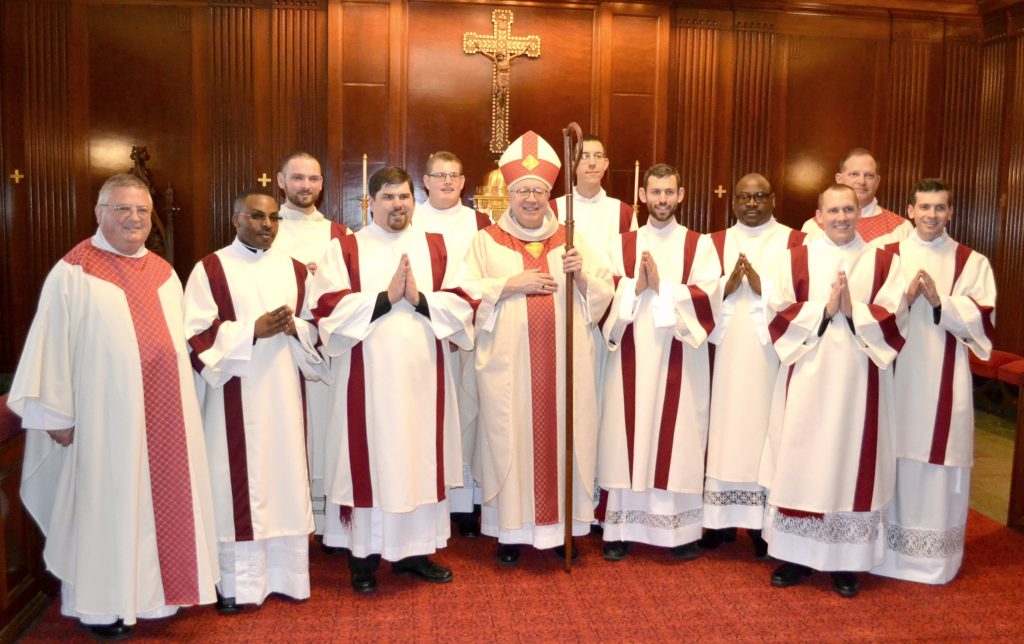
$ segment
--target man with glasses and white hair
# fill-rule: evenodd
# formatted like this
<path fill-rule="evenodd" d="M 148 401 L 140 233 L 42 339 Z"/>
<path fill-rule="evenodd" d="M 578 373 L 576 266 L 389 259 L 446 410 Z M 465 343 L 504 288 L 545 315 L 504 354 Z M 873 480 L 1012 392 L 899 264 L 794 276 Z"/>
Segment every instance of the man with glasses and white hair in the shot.
<path fill-rule="evenodd" d="M 461 260 L 465 255 L 470 243 L 477 232 L 491 224 L 489 217 L 462 204 L 460 198 L 465 182 L 462 161 L 454 154 L 447 151 L 436 151 L 428 157 L 423 182 L 429 198 L 416 206 L 414 225 L 424 231 L 443 235 L 450 258 Z M 464 486 L 450 490 L 449 499 L 453 519 L 461 536 L 471 538 L 479 536 L 478 518 L 474 512 L 474 506 L 480 503 L 480 487 L 474 484 L 473 463 L 480 463 L 477 448 L 477 421 L 478 409 L 473 353 L 461 350 L 448 356 L 455 376 L 461 424 Z"/>
<path fill-rule="evenodd" d="M 734 187 L 732 209 L 736 224 L 711 235 L 719 270 L 719 318 L 709 340 L 714 347 L 715 367 L 712 371 L 711 401 L 704 494 L 703 523 L 707 531 L 697 544 L 702 548 L 715 549 L 724 541 L 733 541 L 738 527 L 745 528 L 752 541 L 755 557 L 767 557 L 767 545 L 761 535 L 766 490 L 758 484 L 758 470 L 770 416 L 773 387 L 779 367 L 779 359 L 770 340 L 762 297 L 762 275 L 769 270 L 787 249 L 802 243 L 806 235 L 780 223 L 774 217 L 775 198 L 769 181 L 761 174 L 751 173 L 740 178 Z"/>
<path fill-rule="evenodd" d="M 147 185 L 137 176 L 119 173 L 103 183 L 95 210 L 98 226 L 96 234 L 75 246 L 54 267 L 46 279 L 7 402 L 28 430 L 21 488 L 22 500 L 46 536 L 44 557 L 48 570 L 61 581 L 61 614 L 79 619 L 99 639 L 124 639 L 137 619 L 171 616 L 179 606 L 213 603 L 218 575 L 216 541 L 202 425 L 182 325 L 182 287 L 170 264 L 144 248 L 152 223 L 152 199 Z"/>
<path fill-rule="evenodd" d="M 565 512 L 564 436 L 565 432 L 565 291 L 569 272 L 575 275 L 573 318 L 575 345 L 573 356 L 575 422 L 572 533 L 588 535 L 593 516 L 597 418 L 592 329 L 604 313 L 612 294 L 611 272 L 579 236 L 573 249 L 567 251 L 565 231 L 549 208 L 548 195 L 562 165 L 550 145 L 531 130 L 512 143 L 498 162 L 509 189 L 509 208 L 495 224 L 476 234 L 466 259 L 472 276 L 478 280 L 483 294 L 477 314 L 476 364 L 480 406 L 480 440 L 484 443 L 482 533 L 498 538 L 498 560 L 509 566 L 519 561 L 519 543 L 546 550 L 563 543 Z"/>
<path fill-rule="evenodd" d="M 233 243 L 203 258 L 194 268 L 184 291 L 185 327 L 203 408 L 220 554 L 221 581 L 218 585 L 218 609 L 223 615 L 238 612 L 242 604 L 261 604 L 271 591 L 297 599 L 309 598 L 308 536 L 314 528 L 307 473 L 302 378 L 318 379 L 327 373 L 316 347 L 317 329 L 299 316 L 310 318 L 304 302 L 307 267 L 273 245 L 281 219 L 276 200 L 259 188 L 241 192 L 233 202 L 232 222 L 237 233 Z"/>

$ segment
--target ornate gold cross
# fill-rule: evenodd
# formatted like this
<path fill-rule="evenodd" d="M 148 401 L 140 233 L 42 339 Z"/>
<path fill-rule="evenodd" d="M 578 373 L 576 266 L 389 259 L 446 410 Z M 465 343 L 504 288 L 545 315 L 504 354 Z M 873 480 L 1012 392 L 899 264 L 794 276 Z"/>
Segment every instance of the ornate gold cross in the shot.
<path fill-rule="evenodd" d="M 19 184 L 21 179 L 25 177 L 25 175 L 21 174 L 19 169 L 15 169 L 14 173 L 8 176 L 13 180 L 15 184 Z"/>
<path fill-rule="evenodd" d="M 524 55 L 533 58 L 540 57 L 540 37 L 536 35 L 521 37 L 512 37 L 510 31 L 514 16 L 511 10 L 497 9 L 492 12 L 493 35 L 489 35 L 466 32 L 463 37 L 463 51 L 471 55 L 480 53 L 492 61 L 492 129 L 489 150 L 495 154 L 501 154 L 509 146 L 508 131 L 510 82 L 510 67 L 512 59 Z"/>
<path fill-rule="evenodd" d="M 264 188 L 271 182 L 271 178 L 267 176 L 267 175 L 264 171 L 261 176 L 257 180 Z"/>
<path fill-rule="evenodd" d="M 717 197 L 721 199 L 726 193 L 727 192 L 721 184 L 713 191 L 715 193 Z"/>

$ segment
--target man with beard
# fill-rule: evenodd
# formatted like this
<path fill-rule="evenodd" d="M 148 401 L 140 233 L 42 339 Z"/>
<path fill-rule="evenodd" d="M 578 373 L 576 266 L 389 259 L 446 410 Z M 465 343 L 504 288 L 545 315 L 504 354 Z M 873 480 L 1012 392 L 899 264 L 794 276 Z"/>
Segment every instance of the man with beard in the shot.
<path fill-rule="evenodd" d="M 945 230 L 953 214 L 948 186 L 941 179 L 923 179 L 913 188 L 907 213 L 916 225 L 910 238 L 886 248 L 900 255 L 903 275 L 909 285 L 906 295 L 909 312 L 908 340 L 895 365 L 896 421 L 894 440 L 897 458 L 896 497 L 889 517 L 886 562 L 873 573 L 922 583 L 941 584 L 954 579 L 962 562 L 973 456 L 974 416 L 971 373 L 968 350 L 984 360 L 991 354 L 996 288 L 988 259 L 952 239 Z"/>
<path fill-rule="evenodd" d="M 711 235 L 719 264 L 721 305 L 716 326 L 709 340 L 715 348 L 704 497 L 703 525 L 708 529 L 697 545 L 707 549 L 715 549 L 724 541 L 734 541 L 737 527 L 745 527 L 754 545 L 755 556 L 762 558 L 767 555 L 767 545 L 761 536 L 765 491 L 757 482 L 759 465 L 769 420 L 773 387 L 779 367 L 778 357 L 770 341 L 762 299 L 762 273 L 770 268 L 788 248 L 801 244 L 805 235 L 777 222 L 773 216 L 775 200 L 769 181 L 760 174 L 752 173 L 741 178 L 734 188 L 732 209 L 736 222 L 734 226 Z"/>
<path fill-rule="evenodd" d="M 381 558 L 391 561 L 394 574 L 410 574 L 431 583 L 451 582 L 451 571 L 426 557 L 445 545 L 450 533 L 447 489 L 463 485 L 458 411 L 450 362 L 445 358 L 453 347 L 472 349 L 473 300 L 463 290 L 463 262 L 448 255 L 443 236 L 410 227 L 414 209 L 412 181 L 403 169 L 391 167 L 374 172 L 368 184 L 373 222 L 355 234 L 332 240 L 309 286 L 309 299 L 326 353 L 330 357 L 333 380 L 325 468 L 328 498 L 324 544 L 348 549 L 352 587 L 362 594 L 376 590 L 375 572 Z"/>
<path fill-rule="evenodd" d="M 237 233 L 234 243 L 200 260 L 186 284 L 184 304 L 185 325 L 204 411 L 204 422 L 218 533 L 221 574 L 217 607 L 223 615 L 238 612 L 241 604 L 260 604 L 272 591 L 300 600 L 310 597 L 308 536 L 314 526 L 309 494 L 302 389 L 303 373 L 317 379 L 323 362 L 316 348 L 316 328 L 298 316 L 310 317 L 304 303 L 307 268 L 273 246 L 280 219 L 275 199 L 261 190 L 247 190 L 234 199 L 232 221 Z"/>
<path fill-rule="evenodd" d="M 274 244 L 275 250 L 293 258 L 304 264 L 311 273 L 315 273 L 318 262 L 325 252 L 330 241 L 351 233 L 345 226 L 326 218 L 316 207 L 323 185 L 321 166 L 316 158 L 305 152 L 296 152 L 285 159 L 277 176 L 278 187 L 285 193 L 285 200 L 280 207 L 281 222 Z M 305 388 L 307 417 L 307 450 L 316 532 L 322 535 L 324 520 L 324 437 L 327 431 L 328 385 L 320 381 L 307 381 L 302 383 Z"/>
<path fill-rule="evenodd" d="M 771 557 L 787 562 L 774 571 L 770 582 L 779 588 L 797 584 L 814 569 L 832 572 L 834 590 L 843 597 L 853 597 L 860 591 L 855 571 L 868 571 L 882 562 L 885 552 L 884 511 L 893 497 L 895 461 L 890 438 L 894 421 L 891 365 L 905 342 L 904 284 L 899 258 L 884 250 L 869 248 L 855 232 L 861 210 L 851 187 L 835 183 L 820 195 L 817 216 L 826 236 L 788 250 L 769 277 L 771 285 L 766 304 L 770 335 L 782 365 L 775 386 L 769 430 L 760 467 L 759 483 L 768 489 L 768 508 L 763 531 Z"/>
<path fill-rule="evenodd" d="M 218 576 L 216 540 L 202 424 L 182 329 L 181 285 L 170 264 L 144 248 L 152 223 L 152 200 L 147 184 L 134 175 L 118 174 L 103 183 L 95 208 L 97 233 L 70 250 L 47 276 L 7 402 L 27 430 L 20 496 L 46 538 L 43 554 L 47 568 L 61 583 L 60 614 L 79 619 L 97 639 L 125 639 L 138 618 L 158 618 L 173 614 L 179 606 L 213 603 Z"/>
<path fill-rule="evenodd" d="M 882 247 L 887 244 L 901 241 L 909 235 L 913 228 L 909 221 L 898 214 L 883 208 L 879 205 L 876 196 L 881 180 L 877 161 L 869 151 L 863 148 L 854 148 L 841 160 L 835 178 L 837 183 L 851 187 L 857 195 L 860 217 L 857 227 L 857 233 L 865 242 L 874 247 Z M 823 229 L 815 216 L 803 223 L 802 230 L 811 240 L 819 238 L 823 235 Z"/>
<path fill-rule="evenodd" d="M 512 566 L 519 560 L 519 543 L 540 549 L 561 548 L 567 519 L 572 521 L 572 535 L 588 535 L 593 515 L 597 412 L 591 327 L 600 319 L 612 295 L 610 272 L 579 237 L 575 248 L 566 251 L 565 231 L 549 208 L 548 197 L 561 165 L 552 147 L 532 130 L 513 142 L 498 161 L 509 190 L 509 209 L 491 226 L 476 234 L 467 257 L 470 274 L 479 281 L 482 297 L 478 313 L 476 361 L 480 406 L 480 440 L 484 442 L 482 471 L 483 485 L 482 533 L 498 538 L 498 560 Z M 565 294 L 567 273 L 574 273 L 572 325 L 574 332 L 574 437 L 573 516 L 565 517 Z"/>
<path fill-rule="evenodd" d="M 603 497 L 598 514 L 604 525 L 604 558 L 615 561 L 626 557 L 628 541 L 670 548 L 672 555 L 683 560 L 697 557 L 696 541 L 701 535 L 701 502 L 710 387 L 707 340 L 715 325 L 719 268 L 710 239 L 677 223 L 676 212 L 685 195 L 677 170 L 665 164 L 656 164 L 646 171 L 639 198 L 648 206 L 649 221 L 637 231 L 626 233 L 613 251 L 613 269 L 620 277 L 603 332 L 610 349 L 599 438 L 598 475 Z"/>
<path fill-rule="evenodd" d="M 461 160 L 451 152 L 440 151 L 432 153 L 427 161 L 423 182 L 428 194 L 428 200 L 416 206 L 414 225 L 424 231 L 442 234 L 450 257 L 461 261 L 465 256 L 470 243 L 476 232 L 490 225 L 491 221 L 486 215 L 461 204 L 460 197 L 465 181 Z M 457 385 L 462 441 L 464 487 L 450 490 L 449 499 L 453 519 L 462 537 L 473 538 L 479 535 L 478 517 L 474 512 L 474 505 L 480 502 L 480 487 L 474 484 L 473 463 L 480 463 L 477 448 L 477 420 L 478 410 L 475 372 L 472 352 L 460 351 L 449 355 Z"/>

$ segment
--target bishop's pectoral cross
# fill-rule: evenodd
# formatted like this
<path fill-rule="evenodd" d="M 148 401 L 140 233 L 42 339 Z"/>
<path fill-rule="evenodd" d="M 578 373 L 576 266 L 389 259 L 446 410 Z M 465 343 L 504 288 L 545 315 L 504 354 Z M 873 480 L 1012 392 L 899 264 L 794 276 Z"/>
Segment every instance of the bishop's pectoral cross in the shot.
<path fill-rule="evenodd" d="M 497 9 L 492 12 L 493 35 L 486 35 L 469 32 L 465 33 L 463 39 L 463 49 L 466 54 L 474 54 L 481 53 L 493 62 L 492 77 L 492 129 L 489 150 L 495 154 L 502 154 L 509 145 L 508 134 L 510 79 L 510 68 L 512 59 L 524 55 L 533 58 L 540 56 L 540 37 L 535 35 L 522 37 L 512 37 L 510 31 L 513 20 L 513 12 L 505 9 Z"/>

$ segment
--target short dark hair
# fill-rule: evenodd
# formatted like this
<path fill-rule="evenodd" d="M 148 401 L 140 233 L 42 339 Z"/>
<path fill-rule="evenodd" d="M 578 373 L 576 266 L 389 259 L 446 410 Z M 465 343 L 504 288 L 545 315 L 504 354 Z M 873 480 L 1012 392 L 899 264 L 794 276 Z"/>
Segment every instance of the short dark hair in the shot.
<path fill-rule="evenodd" d="M 839 183 L 833 183 L 819 194 L 817 202 L 817 209 L 820 211 L 822 207 L 823 197 L 827 192 L 841 192 L 848 191 L 852 196 L 856 205 L 857 203 L 859 209 L 859 203 L 856 192 L 853 188 L 847 185 Z"/>
<path fill-rule="evenodd" d="M 429 156 L 426 165 L 426 174 L 430 174 L 433 165 L 438 162 L 448 162 L 457 163 L 462 170 L 463 164 L 460 158 L 453 153 L 448 151 L 436 151 Z"/>
<path fill-rule="evenodd" d="M 869 156 L 874 160 L 876 167 L 876 173 L 880 173 L 880 165 L 877 159 L 877 157 L 868 150 L 861 147 L 857 147 L 848 151 L 839 163 L 838 172 L 843 174 L 845 163 L 851 158 L 857 156 Z"/>
<path fill-rule="evenodd" d="M 369 178 L 367 188 L 369 197 L 373 198 L 383 186 L 390 185 L 399 185 L 403 183 L 408 183 L 410 190 L 414 192 L 414 187 L 411 179 L 407 172 L 401 168 L 392 166 L 381 169 L 373 173 Z"/>
<path fill-rule="evenodd" d="M 262 188 L 251 187 L 243 190 L 237 194 L 232 203 L 232 213 L 239 212 L 245 207 L 245 201 L 252 196 L 264 196 L 273 199 L 275 198 L 266 190 Z"/>
<path fill-rule="evenodd" d="M 925 193 L 929 193 L 946 191 L 951 197 L 952 193 L 945 181 L 940 178 L 923 178 L 914 185 L 910 192 L 908 200 L 909 205 L 916 205 L 916 201 L 917 193 L 921 192 Z"/>
<path fill-rule="evenodd" d="M 646 190 L 648 185 L 648 181 L 650 177 L 663 178 L 671 176 L 675 177 L 677 181 L 677 188 L 681 186 L 681 175 L 673 166 L 663 163 L 657 163 L 648 168 L 644 175 L 642 187 Z"/>

